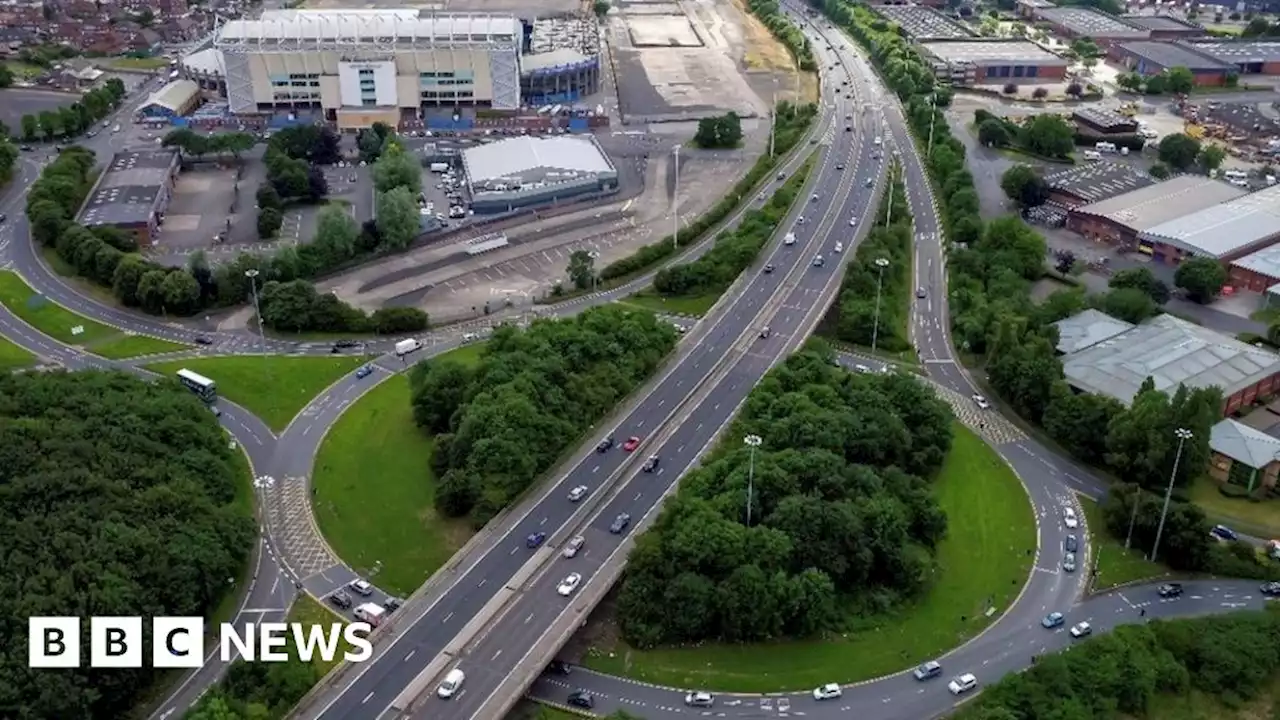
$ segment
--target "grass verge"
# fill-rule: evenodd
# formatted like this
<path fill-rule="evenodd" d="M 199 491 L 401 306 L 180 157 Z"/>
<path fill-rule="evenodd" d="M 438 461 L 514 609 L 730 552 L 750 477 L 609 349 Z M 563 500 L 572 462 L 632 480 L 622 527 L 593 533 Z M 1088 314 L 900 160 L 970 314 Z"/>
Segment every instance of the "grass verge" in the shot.
<path fill-rule="evenodd" d="M 1190 488 L 1189 499 L 1204 511 L 1212 522 L 1225 524 L 1239 531 L 1265 539 L 1280 537 L 1280 501 L 1268 499 L 1261 500 L 1228 497 L 1219 492 L 1218 487 L 1212 480 L 1206 477 L 1200 477 L 1195 480 Z"/>
<path fill-rule="evenodd" d="M 664 297 L 649 289 L 628 297 L 621 302 L 624 304 L 639 307 L 661 314 L 666 314 L 696 317 L 703 317 L 720 298 L 720 293 L 710 293 L 693 296 Z"/>
<path fill-rule="evenodd" d="M 1091 589 L 1096 592 L 1134 581 L 1152 578 L 1168 573 L 1168 568 L 1161 564 L 1148 561 L 1139 550 L 1124 548 L 1123 540 L 1113 537 L 1106 527 L 1100 506 L 1093 500 L 1081 497 L 1079 501 L 1084 513 L 1089 537 L 1093 566 L 1097 571 L 1091 582 Z"/>
<path fill-rule="evenodd" d="M 349 618 L 339 616 L 308 595 L 302 594 L 297 597 L 288 614 L 286 622 L 293 622 L 302 623 L 307 626 L 319 625 L 327 627 L 337 621 L 348 622 Z M 338 664 L 343 661 L 343 654 L 352 647 L 345 641 L 341 641 L 332 661 L 326 662 L 320 658 L 317 652 L 308 663 L 315 669 L 317 679 L 325 676 Z M 295 662 L 300 661 L 295 657 L 290 661 Z M 294 655 L 293 649 L 289 654 Z"/>
<path fill-rule="evenodd" d="M 33 366 L 37 360 L 35 355 L 4 338 L 0 337 L 0 373 L 5 373 Z"/>
<path fill-rule="evenodd" d="M 384 381 L 351 405 L 331 428 L 320 447 L 312 480 L 315 491 L 313 506 L 320 531 L 341 558 L 355 569 L 368 570 L 381 562 L 376 583 L 388 591 L 407 597 L 438 569 L 470 538 L 472 531 L 465 518 L 453 520 L 439 516 L 434 509 L 435 478 L 430 465 L 435 443 L 413 423 L 408 376 L 402 374 Z M 476 342 L 441 355 L 467 363 L 477 363 L 484 344 Z"/>
<path fill-rule="evenodd" d="M 1035 522 L 1026 493 L 1008 465 L 972 432 L 955 422 L 955 442 L 934 484 L 939 502 L 948 518 L 948 534 L 938 548 L 939 573 L 930 592 L 917 603 L 893 615 L 859 620 L 859 629 L 838 640 L 790 642 L 744 646 L 714 645 L 690 648 L 637 651 L 622 646 L 591 649 L 583 662 L 593 669 L 657 684 L 739 692 L 765 692 L 808 688 L 832 681 L 854 682 L 897 672 L 942 654 L 978 634 L 1011 605 L 1028 577 L 1035 545 Z M 984 616 L 988 606 L 997 610 L 989 617 Z"/>
<path fill-rule="evenodd" d="M 134 58 L 130 57 L 121 57 L 117 58 L 112 58 L 107 61 L 107 66 L 113 68 L 125 70 L 133 70 L 137 71 L 142 70 L 149 71 L 168 67 L 169 63 L 168 59 L 161 57 Z"/>
<path fill-rule="evenodd" d="M 233 356 L 227 357 L 193 358 L 149 364 L 146 368 L 162 375 L 172 376 L 180 369 L 185 368 L 214 380 L 220 395 L 244 407 L 260 418 L 275 432 L 283 430 L 297 413 L 322 391 L 339 378 L 368 361 L 362 357 Z"/>
<path fill-rule="evenodd" d="M 186 349 L 190 346 L 148 336 L 123 334 L 119 337 L 92 344 L 88 349 L 96 354 L 109 359 L 121 359 L 138 357 L 147 355 L 168 353 Z"/>

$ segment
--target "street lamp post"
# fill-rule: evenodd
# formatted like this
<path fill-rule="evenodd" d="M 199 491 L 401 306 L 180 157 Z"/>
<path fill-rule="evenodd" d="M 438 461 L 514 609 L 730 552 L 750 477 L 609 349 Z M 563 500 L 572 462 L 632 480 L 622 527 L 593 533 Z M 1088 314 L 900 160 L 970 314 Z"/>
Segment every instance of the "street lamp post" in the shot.
<path fill-rule="evenodd" d="M 256 320 L 258 326 L 262 353 L 265 358 L 265 333 L 261 316 L 259 302 L 256 290 L 256 278 L 259 274 L 259 270 L 251 268 L 245 271 L 245 276 L 249 278 L 251 283 L 251 288 Z"/>
<path fill-rule="evenodd" d="M 590 251 L 588 254 L 593 262 L 591 270 L 592 276 L 591 278 L 592 282 L 592 292 L 594 293 L 597 288 L 598 275 L 594 266 L 594 261 L 600 257 L 600 253 L 597 251 Z"/>
<path fill-rule="evenodd" d="M 756 448 L 762 444 L 762 438 L 756 435 L 748 435 L 744 437 L 744 443 L 750 448 L 749 457 L 748 485 L 746 499 L 746 526 L 750 527 L 751 522 L 753 495 L 754 455 Z"/>
<path fill-rule="evenodd" d="M 1126 550 L 1130 549 L 1134 529 L 1139 506 L 1142 499 L 1142 491 L 1140 486 L 1137 486 L 1133 501 L 1133 506 L 1128 531 L 1126 538 L 1125 545 Z"/>
<path fill-rule="evenodd" d="M 874 355 L 877 346 L 878 336 L 879 312 L 880 312 L 883 271 L 889 265 L 889 261 L 885 258 L 881 257 L 876 259 L 874 262 L 878 270 L 877 290 L 871 350 Z"/>
<path fill-rule="evenodd" d="M 777 112 L 777 91 L 775 82 L 775 87 L 772 94 L 770 116 L 769 151 L 769 156 L 774 158 L 775 150 L 776 118 Z"/>
<path fill-rule="evenodd" d="M 930 129 L 927 146 L 926 158 L 930 158 L 934 135 L 934 131 L 936 124 L 936 102 L 937 98 L 935 93 L 930 97 L 931 105 Z"/>
<path fill-rule="evenodd" d="M 1171 498 L 1172 491 L 1177 476 L 1177 472 L 1185 441 L 1193 436 L 1192 432 L 1184 428 L 1175 429 L 1175 434 L 1178 439 L 1178 447 L 1165 496 L 1161 515 L 1157 530 L 1157 534 L 1151 552 L 1150 561 L 1155 563 L 1156 559 Z"/>
<path fill-rule="evenodd" d="M 678 250 L 679 216 L 678 212 L 679 208 L 679 153 L 681 148 L 681 144 L 676 144 L 673 149 L 674 157 L 674 184 L 672 202 L 673 228 L 673 250 Z"/>

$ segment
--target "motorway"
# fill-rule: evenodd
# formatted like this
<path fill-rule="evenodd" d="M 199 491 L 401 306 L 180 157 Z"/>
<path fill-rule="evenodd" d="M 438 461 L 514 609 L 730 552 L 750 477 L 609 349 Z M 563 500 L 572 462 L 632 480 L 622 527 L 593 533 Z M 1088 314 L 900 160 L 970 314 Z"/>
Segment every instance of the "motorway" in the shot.
<path fill-rule="evenodd" d="M 797 244 L 771 250 L 772 275 L 747 273 L 689 333 L 667 368 L 600 437 L 637 435 L 645 440 L 634 453 L 582 451 L 581 459 L 541 495 L 525 503 L 441 578 L 448 585 L 401 609 L 379 641 L 374 661 L 352 669 L 333 686 L 321 688 L 305 717 L 350 718 L 412 717 L 486 719 L 513 697 L 499 693 L 543 665 L 538 653 L 550 653 L 587 614 L 588 598 L 603 590 L 621 567 L 625 549 L 684 470 L 693 465 L 766 370 L 800 344 L 823 311 L 838 278 L 834 240 L 846 240 L 846 256 L 855 250 L 849 218 L 869 218 L 874 194 L 864 179 L 882 179 L 869 137 L 878 136 L 900 151 L 916 240 L 915 283 L 927 290 L 924 300 L 913 300 L 911 335 L 931 381 L 954 396 L 969 397 L 975 388 L 953 356 L 948 330 L 945 260 L 931 189 L 897 102 L 882 90 L 865 60 L 844 36 L 798 17 L 796 21 L 832 44 L 856 90 L 856 104 L 834 95 L 817 132 L 823 157 L 808 186 L 820 196 L 797 210 L 810 221 L 796 227 Z M 1158 604 L 1152 587 L 1133 588 L 1080 602 L 1085 577 L 1061 572 L 1062 508 L 1073 503 L 1076 492 L 1099 498 L 1105 486 L 1091 474 L 1018 433 L 990 440 L 1026 484 L 1038 527 L 1035 569 L 1018 600 L 983 634 L 944 657 L 945 675 L 974 671 L 983 683 L 1026 666 L 1032 655 L 1064 646 L 1066 635 L 1039 629 L 1039 619 L 1050 610 L 1064 611 L 1070 624 L 1086 618 L 1101 631 L 1136 618 L 1141 607 L 1152 617 L 1208 613 L 1261 605 L 1253 583 L 1191 582 L 1183 599 Z M 395 357 L 381 357 L 374 378 L 344 377 L 320 395 L 278 436 L 244 409 L 222 399 L 220 420 L 249 458 L 258 480 L 263 532 L 237 623 L 280 619 L 300 590 L 321 598 L 356 577 L 319 539 L 307 554 L 286 546 L 291 517 L 278 518 L 280 492 L 302 495 L 301 512 L 308 514 L 308 475 L 323 434 L 361 394 L 405 367 Z M 125 330 L 187 343 L 209 334 L 215 346 L 169 357 L 250 353 L 327 353 L 329 349 L 235 333 L 209 333 L 102 304 L 52 273 L 30 243 L 20 203 L 42 165 L 38 156 L 22 155 L 19 181 L 0 203 L 12 221 L 0 230 L 0 262 L 18 271 L 37 292 L 76 312 Z M 806 693 L 723 697 L 710 716 L 757 717 L 771 713 L 889 720 L 932 717 L 950 711 L 954 701 L 939 681 L 922 685 L 900 674 L 852 687 L 841 700 L 818 704 Z M 679 705 L 684 689 L 650 686 L 579 670 L 570 677 L 542 677 L 531 686 L 534 697 L 562 704 L 569 689 L 585 688 L 595 694 L 600 714 L 618 707 L 642 712 L 647 719 L 695 714 Z M 131 362 L 111 362 L 47 338 L 0 307 L 0 335 L 68 369 L 116 369 L 154 378 Z M 180 716 L 226 669 L 213 660 L 186 679 L 152 716 L 156 720 Z M 546 308 L 543 315 L 564 315 L 629 294 L 650 281 L 651 273 L 626 286 Z M 447 703 L 433 697 L 434 679 L 459 663 L 469 673 L 463 692 Z M 457 347 L 474 324 L 429 334 L 427 355 Z M 571 569 L 587 577 L 572 603 L 555 595 L 554 586 Z M 82 143 L 104 158 L 120 148 L 121 137 L 106 133 Z M 586 548 L 573 560 L 559 559 L 559 545 L 579 532 L 587 538 Z M 632 515 L 632 528 L 619 537 L 605 528 L 620 511 Z M 637 473 L 636 464 L 653 452 L 663 458 L 658 474 Z M 580 504 L 567 501 L 567 490 L 582 483 L 594 492 Z M 526 534 L 546 531 L 549 541 L 534 552 L 525 547 Z M 115 115 L 127 123 L 145 92 Z M 836 61 L 814 43 L 823 68 Z M 770 339 L 756 339 L 764 324 L 775 329 Z M 389 351 L 389 340 L 369 345 L 373 352 Z M 829 261 L 821 268 L 810 265 L 819 252 Z M 785 167 L 790 174 L 803 159 L 796 156 Z M 498 313 L 487 325 L 508 318 Z"/>

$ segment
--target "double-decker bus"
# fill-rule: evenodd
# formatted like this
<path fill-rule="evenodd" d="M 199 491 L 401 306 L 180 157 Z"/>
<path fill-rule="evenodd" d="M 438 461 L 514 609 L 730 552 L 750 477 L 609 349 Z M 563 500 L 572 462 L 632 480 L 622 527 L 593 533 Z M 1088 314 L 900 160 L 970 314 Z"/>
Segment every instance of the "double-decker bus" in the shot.
<path fill-rule="evenodd" d="M 186 369 L 180 369 L 177 374 L 179 381 L 206 403 L 211 404 L 217 400 L 216 384 L 212 380 Z"/>

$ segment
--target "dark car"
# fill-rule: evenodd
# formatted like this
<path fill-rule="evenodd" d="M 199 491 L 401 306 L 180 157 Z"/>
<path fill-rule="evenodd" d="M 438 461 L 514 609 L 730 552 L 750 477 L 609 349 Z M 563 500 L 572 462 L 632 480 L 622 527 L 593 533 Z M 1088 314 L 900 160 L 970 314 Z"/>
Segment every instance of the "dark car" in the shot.
<path fill-rule="evenodd" d="M 356 370 L 356 375 L 357 379 L 362 379 L 372 374 L 373 372 L 371 365 L 365 365 Z"/>
<path fill-rule="evenodd" d="M 26 152 L 30 152 L 34 151 L 34 147 L 30 145 L 22 145 L 21 147 L 20 145 L 20 150 Z"/>
<path fill-rule="evenodd" d="M 347 593 L 339 591 L 329 596 L 329 601 L 332 605 L 345 610 L 351 608 L 352 604 L 352 599 Z"/>
<path fill-rule="evenodd" d="M 1064 543 L 1064 548 L 1066 552 L 1071 552 L 1073 553 L 1078 551 L 1078 542 L 1077 537 L 1073 534 L 1066 536 Z"/>
<path fill-rule="evenodd" d="M 549 674 L 562 675 L 569 675 L 571 671 L 571 666 L 559 660 L 552 660 L 547 667 L 547 671 Z"/>
<path fill-rule="evenodd" d="M 1264 584 L 1260 586 L 1260 592 L 1264 595 L 1273 597 L 1280 596 L 1280 582 L 1276 582 L 1272 581 Z"/>
<path fill-rule="evenodd" d="M 620 513 L 609 527 L 609 531 L 614 534 L 622 534 L 629 525 L 631 519 L 629 514 L 625 513 Z"/>
<path fill-rule="evenodd" d="M 198 345 L 204 346 L 208 346 L 213 344 L 213 340 L 211 338 L 203 336 L 197 336 L 194 341 Z"/>
<path fill-rule="evenodd" d="M 546 540 L 546 533 L 541 531 L 530 534 L 526 539 L 526 544 L 528 548 L 537 548 Z"/>
<path fill-rule="evenodd" d="M 2 223 L 7 220 L 7 215 L 3 213 L 0 213 L 0 223 Z"/>
<path fill-rule="evenodd" d="M 612 448 L 615 442 L 614 438 L 612 435 L 599 442 L 596 448 L 597 452 L 603 453 Z"/>
<path fill-rule="evenodd" d="M 1211 530 L 1212 535 L 1221 540 L 1233 542 L 1238 540 L 1238 534 L 1230 528 L 1224 525 L 1219 524 L 1214 526 Z"/>
<path fill-rule="evenodd" d="M 389 613 L 393 612 L 401 607 L 403 603 L 401 599 L 393 597 L 389 597 L 383 601 L 382 605 Z"/>
<path fill-rule="evenodd" d="M 771 274 L 775 269 L 774 265 L 770 264 L 766 264 L 763 269 L 764 274 Z"/>
<path fill-rule="evenodd" d="M 642 470 L 647 473 L 651 473 L 655 471 L 659 465 L 660 459 L 658 455 L 654 454 L 647 459 L 642 467 Z"/>
<path fill-rule="evenodd" d="M 567 702 L 570 706 L 587 709 L 593 708 L 594 704 L 593 696 L 588 692 L 584 690 L 577 690 L 568 696 Z"/>
<path fill-rule="evenodd" d="M 358 341 L 347 339 L 335 341 L 334 343 L 334 347 L 343 349 L 348 348 L 353 348 L 359 345 Z"/>
<path fill-rule="evenodd" d="M 1158 589 L 1158 593 L 1161 597 L 1168 598 L 1178 597 L 1183 594 L 1183 586 L 1179 583 L 1167 583 L 1162 585 Z"/>

